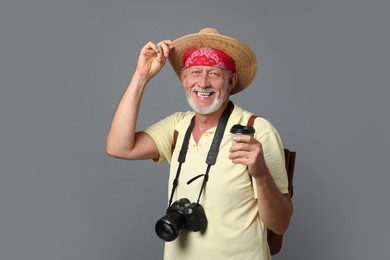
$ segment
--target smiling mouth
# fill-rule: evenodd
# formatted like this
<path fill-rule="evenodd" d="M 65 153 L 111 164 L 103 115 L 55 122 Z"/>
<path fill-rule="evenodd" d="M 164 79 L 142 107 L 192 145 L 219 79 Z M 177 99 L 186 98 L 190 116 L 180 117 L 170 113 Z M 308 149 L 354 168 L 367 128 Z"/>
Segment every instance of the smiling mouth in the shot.
<path fill-rule="evenodd" d="M 197 96 L 204 97 L 208 97 L 214 94 L 216 92 L 212 91 L 202 91 L 204 90 L 200 91 L 195 90 L 193 91 Z"/>
<path fill-rule="evenodd" d="M 195 91 L 195 92 L 198 96 L 205 97 L 211 96 L 213 93 L 209 92 L 199 92 Z"/>

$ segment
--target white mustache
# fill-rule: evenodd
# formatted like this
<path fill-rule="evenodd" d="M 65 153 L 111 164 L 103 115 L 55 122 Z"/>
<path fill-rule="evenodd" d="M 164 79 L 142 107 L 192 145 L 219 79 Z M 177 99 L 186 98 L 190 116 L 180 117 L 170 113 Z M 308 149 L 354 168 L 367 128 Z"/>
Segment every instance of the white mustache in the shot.
<path fill-rule="evenodd" d="M 215 93 L 216 91 L 214 89 L 210 88 L 206 88 L 194 87 L 193 89 L 192 87 L 192 92 L 196 92 L 207 93 Z"/>

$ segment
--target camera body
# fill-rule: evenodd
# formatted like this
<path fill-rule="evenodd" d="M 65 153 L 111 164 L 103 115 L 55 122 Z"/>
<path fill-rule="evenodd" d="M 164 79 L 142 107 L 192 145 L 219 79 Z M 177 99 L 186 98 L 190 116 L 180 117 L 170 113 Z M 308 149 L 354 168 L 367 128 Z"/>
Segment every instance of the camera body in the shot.
<path fill-rule="evenodd" d="M 172 204 L 167 210 L 166 214 L 160 219 L 156 223 L 155 230 L 158 236 L 162 239 L 167 242 L 172 241 L 177 238 L 180 233 L 185 229 L 191 230 L 195 232 L 204 229 L 207 225 L 207 219 L 203 207 L 198 203 L 191 203 L 187 198 L 182 198 Z"/>

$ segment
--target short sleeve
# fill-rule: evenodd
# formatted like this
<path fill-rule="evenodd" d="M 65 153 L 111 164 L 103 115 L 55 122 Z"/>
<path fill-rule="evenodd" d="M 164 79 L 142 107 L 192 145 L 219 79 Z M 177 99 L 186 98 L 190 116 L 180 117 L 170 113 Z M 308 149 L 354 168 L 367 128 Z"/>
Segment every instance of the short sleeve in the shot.
<path fill-rule="evenodd" d="M 288 179 L 286 170 L 285 165 L 284 148 L 280 137 L 276 129 L 266 120 L 262 118 L 258 118 L 255 122 L 254 126 L 256 130 L 261 129 L 255 135 L 256 139 L 261 142 L 265 159 L 268 169 L 276 184 L 278 188 L 283 194 L 288 193 Z"/>
<path fill-rule="evenodd" d="M 181 112 L 177 112 L 144 129 L 143 131 L 151 137 L 154 141 L 158 149 L 160 157 L 155 161 L 158 163 L 166 160 L 170 163 L 172 156 L 172 152 L 173 136 L 175 129 L 177 125 L 183 118 L 187 116 L 188 112 L 186 113 Z"/>

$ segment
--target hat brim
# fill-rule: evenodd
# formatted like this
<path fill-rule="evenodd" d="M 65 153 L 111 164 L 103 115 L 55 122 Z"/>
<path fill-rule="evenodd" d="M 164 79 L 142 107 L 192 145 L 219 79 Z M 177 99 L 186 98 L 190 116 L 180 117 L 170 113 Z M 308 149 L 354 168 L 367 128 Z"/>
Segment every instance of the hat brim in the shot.
<path fill-rule="evenodd" d="M 235 63 L 235 69 L 238 76 L 238 82 L 230 94 L 232 95 L 237 93 L 248 87 L 255 77 L 257 72 L 257 61 L 256 56 L 250 47 L 242 42 L 231 37 L 216 33 L 199 32 L 197 33 L 186 35 L 173 41 L 174 48 L 170 51 L 169 60 L 171 65 L 179 78 L 180 80 L 181 71 L 183 63 L 183 56 L 187 51 L 201 47 L 207 47 L 220 50 L 231 56 Z"/>

